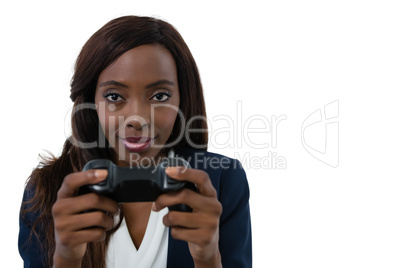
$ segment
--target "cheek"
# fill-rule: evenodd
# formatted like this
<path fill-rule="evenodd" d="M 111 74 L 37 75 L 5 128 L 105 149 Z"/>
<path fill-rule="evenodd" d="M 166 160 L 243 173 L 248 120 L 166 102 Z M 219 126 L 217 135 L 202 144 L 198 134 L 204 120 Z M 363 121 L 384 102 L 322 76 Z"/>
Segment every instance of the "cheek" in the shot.
<path fill-rule="evenodd" d="M 172 130 L 178 113 L 175 109 L 166 108 L 155 111 L 155 116 L 154 118 L 155 126 L 161 130 L 159 131 L 167 132 L 162 134 L 169 136 Z"/>
<path fill-rule="evenodd" d="M 111 116 L 109 111 L 108 110 L 105 105 L 105 103 L 99 102 L 101 103 L 97 103 L 97 112 L 100 124 L 103 131 L 106 137 L 108 138 L 110 132 L 110 128 L 114 128 L 116 127 L 114 121 L 116 121 L 113 116 Z"/>

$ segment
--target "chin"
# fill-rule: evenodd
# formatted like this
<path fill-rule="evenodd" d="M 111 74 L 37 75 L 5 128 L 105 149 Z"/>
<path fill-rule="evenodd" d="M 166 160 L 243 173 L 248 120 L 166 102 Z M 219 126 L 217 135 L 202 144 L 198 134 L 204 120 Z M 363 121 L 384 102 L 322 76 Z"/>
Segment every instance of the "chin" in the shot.
<path fill-rule="evenodd" d="M 141 152 L 131 152 L 127 150 L 125 150 L 125 152 L 123 156 L 119 155 L 118 164 L 120 166 L 152 166 L 156 165 L 159 160 L 159 158 L 164 156 L 164 148 L 158 149 L 160 148 L 149 148 L 148 150 Z"/>

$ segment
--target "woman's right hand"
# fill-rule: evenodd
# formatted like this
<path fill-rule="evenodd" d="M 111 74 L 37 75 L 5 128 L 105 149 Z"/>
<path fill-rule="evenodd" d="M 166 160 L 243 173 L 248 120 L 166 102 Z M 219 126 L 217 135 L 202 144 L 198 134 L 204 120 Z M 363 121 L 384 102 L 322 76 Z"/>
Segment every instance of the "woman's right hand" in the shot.
<path fill-rule="evenodd" d="M 55 241 L 56 243 L 54 257 L 54 267 L 81 267 L 81 262 L 86 250 L 87 242 L 101 241 L 105 239 L 107 231 L 113 228 L 114 224 L 113 216 L 119 214 L 119 207 L 117 203 L 109 198 L 93 193 L 77 196 L 76 193 L 81 186 L 98 183 L 104 180 L 107 176 L 107 170 L 89 170 L 87 171 L 72 173 L 65 177 L 61 187 L 58 192 L 56 201 L 52 208 L 52 214 L 54 222 L 55 234 Z M 84 211 L 89 211 L 91 212 L 81 213 Z"/>

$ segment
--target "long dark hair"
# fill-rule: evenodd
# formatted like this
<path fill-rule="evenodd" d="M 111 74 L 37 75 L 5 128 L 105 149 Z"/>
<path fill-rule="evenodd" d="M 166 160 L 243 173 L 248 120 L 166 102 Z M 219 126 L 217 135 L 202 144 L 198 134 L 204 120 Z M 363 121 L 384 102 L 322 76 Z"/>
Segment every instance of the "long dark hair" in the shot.
<path fill-rule="evenodd" d="M 206 121 L 202 119 L 206 116 L 203 92 L 198 69 L 189 49 L 181 36 L 173 26 L 161 20 L 149 17 L 125 16 L 110 21 L 95 33 L 83 47 L 77 59 L 74 74 L 71 81 L 71 98 L 74 103 L 72 118 L 72 135 L 65 142 L 61 156 L 45 158 L 33 172 L 28 180 L 26 191 L 32 191 L 32 197 L 23 205 L 22 212 L 23 217 L 30 213 L 38 215 L 33 223 L 31 235 L 39 236 L 42 232 L 46 239 L 42 245 L 44 251 L 48 251 L 47 264 L 51 268 L 55 246 L 53 221 L 51 213 L 51 209 L 57 198 L 57 192 L 61 185 L 65 176 L 73 172 L 81 171 L 86 162 L 98 158 L 109 159 L 115 162 L 117 157 L 113 149 L 109 147 L 106 138 L 99 133 L 99 120 L 96 110 L 90 107 L 94 104 L 94 99 L 97 81 L 100 73 L 130 49 L 147 44 L 160 44 L 170 51 L 176 64 L 180 96 L 180 109 L 186 123 L 192 118 L 202 118 L 198 120 L 191 120 L 190 128 L 201 129 L 205 131 L 189 132 L 189 139 L 181 139 L 173 146 L 177 149 L 185 147 L 191 147 L 197 149 L 206 149 L 208 140 Z M 106 244 L 110 236 L 110 232 L 104 242 L 89 243 L 83 261 L 83 267 L 105 267 Z M 167 143 L 176 140 L 184 130 L 177 118 L 170 138 Z M 93 146 L 80 146 L 83 144 L 93 144 Z"/>

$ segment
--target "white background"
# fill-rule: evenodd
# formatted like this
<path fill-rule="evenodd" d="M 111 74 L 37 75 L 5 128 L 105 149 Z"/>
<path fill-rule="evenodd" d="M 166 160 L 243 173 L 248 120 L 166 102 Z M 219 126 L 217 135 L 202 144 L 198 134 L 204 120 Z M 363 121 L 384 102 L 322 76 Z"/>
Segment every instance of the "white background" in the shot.
<path fill-rule="evenodd" d="M 226 125 L 215 116 L 229 116 L 237 123 L 235 134 L 245 127 L 236 118 L 241 104 L 243 123 L 249 118 L 261 118 L 252 122 L 249 128 L 264 128 L 263 118 L 285 115 L 286 119 L 278 123 L 275 149 L 271 143 L 271 132 L 240 135 L 233 143 L 235 148 L 218 148 L 230 134 L 217 135 L 211 141 L 210 150 L 241 159 L 247 171 L 251 191 L 254 267 L 402 267 L 402 238 L 401 125 L 402 107 L 398 91 L 402 90 L 402 9 L 399 1 L 202 1 L 196 3 L 192 1 L 69 1 L 62 4 L 51 1 L 3 1 L 0 7 L 1 140 L 1 259 L 13 267 L 21 267 L 22 263 L 17 251 L 18 215 L 25 181 L 38 161 L 38 154 L 47 150 L 58 155 L 66 136 L 69 110 L 72 105 L 69 99 L 69 84 L 75 59 L 85 41 L 106 22 L 121 15 L 131 14 L 156 16 L 170 22 L 179 30 L 191 49 L 200 69 L 212 132 Z M 339 102 L 339 158 L 339 165 L 334 168 L 316 159 L 305 150 L 301 141 L 301 125 L 311 113 L 334 101 Z M 286 160 L 286 168 L 281 170 L 272 166 L 257 165 L 267 162 L 269 151 Z M 310 132 L 315 135 L 310 144 L 317 149 L 326 140 L 323 125 Z M 270 147 L 259 149 L 245 139 L 254 143 L 269 143 Z"/>

